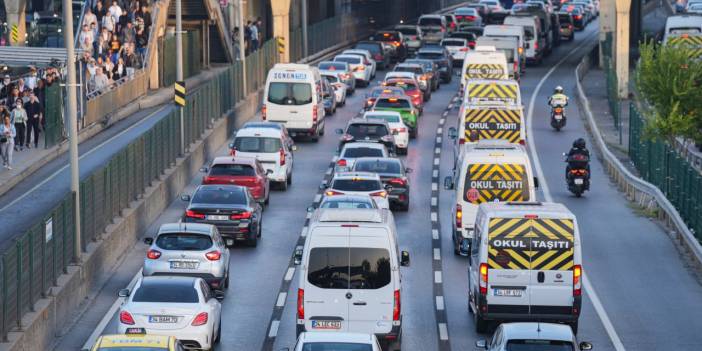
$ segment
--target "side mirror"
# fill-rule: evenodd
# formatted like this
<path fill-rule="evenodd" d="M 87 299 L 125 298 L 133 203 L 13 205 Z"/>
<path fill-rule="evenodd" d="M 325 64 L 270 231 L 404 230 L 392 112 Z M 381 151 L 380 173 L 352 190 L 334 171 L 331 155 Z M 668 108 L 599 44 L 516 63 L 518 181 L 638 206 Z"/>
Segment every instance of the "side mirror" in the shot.
<path fill-rule="evenodd" d="M 534 185 L 535 188 L 539 188 L 540 187 L 539 183 L 539 179 L 538 177 L 534 177 L 533 179 Z"/>
<path fill-rule="evenodd" d="M 215 299 L 216 298 L 218 301 L 222 301 L 224 299 L 225 295 L 226 294 L 222 291 L 220 290 L 214 290 L 213 294 Z"/>
<path fill-rule="evenodd" d="M 297 145 L 293 145 L 291 148 L 292 151 L 298 151 L 298 149 Z"/>
<path fill-rule="evenodd" d="M 400 266 L 406 267 L 410 266 L 410 255 L 408 251 L 402 251 L 401 254 Z"/>
<path fill-rule="evenodd" d="M 444 189 L 447 190 L 453 190 L 454 186 L 453 178 L 450 176 L 446 176 L 444 179 Z"/>
<path fill-rule="evenodd" d="M 295 266 L 296 265 L 300 265 L 302 261 L 303 251 L 303 246 L 297 246 L 294 252 L 294 257 L 293 257 Z"/>
<path fill-rule="evenodd" d="M 130 296 L 130 290 L 128 289 L 122 289 L 118 291 L 118 297 L 126 297 Z"/>
<path fill-rule="evenodd" d="M 411 168 L 406 168 L 405 171 L 405 173 L 412 173 L 413 169 Z"/>
<path fill-rule="evenodd" d="M 155 240 L 151 237 L 145 237 L 143 240 L 144 243 L 148 245 L 152 245 L 154 241 Z"/>
<path fill-rule="evenodd" d="M 480 339 L 475 342 L 476 347 L 484 349 L 486 349 L 488 348 L 488 344 L 486 340 L 484 339 Z"/>
<path fill-rule="evenodd" d="M 267 170 L 266 171 L 266 175 L 269 175 L 274 173 L 274 171 L 270 169 L 269 169 Z"/>
<path fill-rule="evenodd" d="M 185 202 L 189 202 L 191 199 L 190 195 L 185 194 L 180 196 L 180 199 Z"/>
<path fill-rule="evenodd" d="M 315 208 L 315 206 L 313 205 L 311 205 L 307 207 L 307 212 L 309 213 L 314 212 Z"/>
<path fill-rule="evenodd" d="M 230 148 L 228 149 L 234 149 L 234 143 L 229 143 L 228 147 Z"/>
<path fill-rule="evenodd" d="M 579 345 L 580 350 L 591 350 L 593 347 L 593 345 L 589 342 L 581 342 Z"/>
<path fill-rule="evenodd" d="M 456 139 L 458 135 L 457 131 L 455 127 L 450 127 L 448 131 L 449 138 L 452 138 L 450 139 L 454 140 Z"/>
<path fill-rule="evenodd" d="M 328 185 L 326 181 L 324 181 L 320 184 L 319 188 L 320 190 L 324 190 L 328 188 Z"/>
<path fill-rule="evenodd" d="M 207 173 L 209 171 L 208 167 L 202 167 L 198 170 L 203 173 Z"/>
<path fill-rule="evenodd" d="M 343 129 L 339 128 L 337 129 L 335 129 L 335 133 L 339 135 L 343 135 L 344 131 L 343 133 Z"/>

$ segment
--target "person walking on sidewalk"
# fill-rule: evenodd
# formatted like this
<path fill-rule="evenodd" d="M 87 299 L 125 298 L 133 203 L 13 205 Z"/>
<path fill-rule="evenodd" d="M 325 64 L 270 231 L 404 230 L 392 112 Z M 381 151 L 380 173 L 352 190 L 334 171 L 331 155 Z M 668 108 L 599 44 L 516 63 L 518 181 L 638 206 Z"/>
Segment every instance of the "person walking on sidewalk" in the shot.
<path fill-rule="evenodd" d="M 16 130 L 14 126 L 11 122 L 9 117 L 5 117 L 2 125 L 0 125 L 0 150 L 2 154 L 3 166 L 7 169 L 11 169 L 14 144 L 14 138 L 16 135 Z"/>
<path fill-rule="evenodd" d="M 40 129 L 40 125 L 42 118 L 42 107 L 34 93 L 31 93 L 29 102 L 25 103 L 25 108 L 27 115 L 27 119 L 26 142 L 25 146 L 28 148 L 31 148 L 31 139 L 33 133 L 34 135 L 34 148 L 38 147 Z"/>
<path fill-rule="evenodd" d="M 259 29 L 256 23 L 257 22 L 253 22 L 250 27 L 251 33 L 251 52 L 256 52 L 254 51 L 258 50 L 259 44 Z"/>
<path fill-rule="evenodd" d="M 24 145 L 25 131 L 27 119 L 27 114 L 23 107 L 22 99 L 20 98 L 16 100 L 15 108 L 11 111 L 11 120 L 14 125 L 16 131 L 15 135 L 14 146 L 14 151 L 19 151 L 23 150 Z"/>

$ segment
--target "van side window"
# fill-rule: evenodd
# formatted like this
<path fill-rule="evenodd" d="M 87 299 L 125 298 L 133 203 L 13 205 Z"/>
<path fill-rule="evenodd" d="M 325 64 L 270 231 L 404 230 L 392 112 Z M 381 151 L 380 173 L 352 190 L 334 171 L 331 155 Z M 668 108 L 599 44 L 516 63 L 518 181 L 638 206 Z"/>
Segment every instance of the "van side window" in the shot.
<path fill-rule="evenodd" d="M 481 226 L 481 222 L 477 220 L 476 219 L 476 224 L 474 228 L 474 241 L 471 246 L 471 255 L 478 255 L 481 241 L 482 239 Z"/>

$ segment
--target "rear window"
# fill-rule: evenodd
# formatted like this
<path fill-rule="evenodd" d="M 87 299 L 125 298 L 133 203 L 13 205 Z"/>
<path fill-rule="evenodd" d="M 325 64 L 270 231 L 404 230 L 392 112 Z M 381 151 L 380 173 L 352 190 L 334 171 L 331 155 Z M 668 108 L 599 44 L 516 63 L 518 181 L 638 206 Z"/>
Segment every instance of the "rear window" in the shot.
<path fill-rule="evenodd" d="M 390 123 L 399 123 L 400 121 L 400 117 L 396 115 L 383 115 L 367 114 L 364 116 L 368 119 L 384 120 Z"/>
<path fill-rule="evenodd" d="M 312 86 L 308 83 L 275 82 L 271 82 L 269 86 L 268 97 L 269 102 L 280 105 L 301 105 L 310 104 L 312 101 Z"/>
<path fill-rule="evenodd" d="M 167 233 L 159 235 L 156 241 L 156 245 L 160 248 L 166 250 L 193 251 L 200 251 L 208 249 L 212 246 L 212 240 L 210 236 L 201 234 L 187 233 Z"/>
<path fill-rule="evenodd" d="M 418 33 L 416 29 L 414 28 L 401 28 L 396 30 L 405 35 L 417 35 Z"/>
<path fill-rule="evenodd" d="M 443 46 L 465 46 L 464 42 L 460 40 L 443 40 L 441 44 Z"/>
<path fill-rule="evenodd" d="M 375 107 L 378 108 L 398 108 L 407 109 L 411 108 L 410 102 L 404 99 L 379 99 L 376 103 Z"/>
<path fill-rule="evenodd" d="M 523 26 L 525 34 L 525 40 L 530 40 L 534 39 L 534 27 L 532 26 Z"/>
<path fill-rule="evenodd" d="M 395 82 L 387 82 L 386 84 L 389 86 L 395 86 L 401 88 L 405 91 L 408 91 L 417 89 L 417 86 L 411 81 L 397 81 Z"/>
<path fill-rule="evenodd" d="M 419 19 L 418 24 L 420 26 L 442 26 L 442 21 L 440 18 L 430 17 L 423 17 Z"/>
<path fill-rule="evenodd" d="M 370 172 L 374 173 L 391 174 L 399 175 L 401 173 L 400 164 L 397 162 L 390 161 L 368 160 L 357 161 L 354 165 L 354 171 Z"/>
<path fill-rule="evenodd" d="M 399 41 L 399 37 L 394 33 L 390 32 L 379 32 L 374 36 L 376 40 L 383 41 Z"/>
<path fill-rule="evenodd" d="M 560 21 L 562 25 L 564 23 L 568 24 L 570 23 L 572 19 L 571 15 L 567 14 L 559 14 L 559 23 Z"/>
<path fill-rule="evenodd" d="M 224 189 L 212 188 L 210 189 L 201 189 L 194 194 L 192 201 L 192 203 L 201 204 L 240 204 L 242 205 L 247 203 L 246 195 L 243 189 L 232 190 Z"/>
<path fill-rule="evenodd" d="M 279 138 L 259 137 L 236 137 L 234 141 L 234 146 L 237 151 L 241 152 L 264 153 L 271 153 L 278 152 L 281 147 L 281 141 Z"/>
<path fill-rule="evenodd" d="M 360 64 L 361 62 L 361 58 L 359 57 L 353 57 L 347 56 L 345 57 L 338 57 L 334 58 L 334 61 L 350 63 L 351 64 Z"/>
<path fill-rule="evenodd" d="M 248 165 L 234 164 L 216 164 L 212 166 L 209 175 L 212 176 L 257 176 L 254 168 Z"/>
<path fill-rule="evenodd" d="M 417 54 L 416 57 L 420 59 L 425 59 L 434 60 L 443 58 L 443 54 L 442 53 L 434 52 L 421 52 Z"/>
<path fill-rule="evenodd" d="M 145 282 L 133 293 L 132 302 L 170 303 L 198 303 L 199 301 L 197 292 L 192 285 L 179 282 L 164 282 Z"/>
<path fill-rule="evenodd" d="M 339 81 L 338 77 L 333 75 L 323 75 L 321 76 L 331 83 L 335 83 Z"/>
<path fill-rule="evenodd" d="M 376 207 L 369 201 L 343 199 L 337 200 L 336 197 L 331 197 L 324 201 L 320 206 L 322 208 L 350 209 L 372 209 Z"/>
<path fill-rule="evenodd" d="M 370 157 L 383 157 L 385 156 L 382 151 L 382 149 L 375 148 L 359 147 L 355 147 L 351 148 L 346 148 L 343 153 L 342 158 L 349 158 Z"/>
<path fill-rule="evenodd" d="M 409 72 L 417 74 L 422 74 L 422 68 L 420 67 L 396 66 L 398 67 L 395 67 L 394 71 L 399 72 Z"/>
<path fill-rule="evenodd" d="M 375 89 L 371 91 L 369 95 L 370 97 L 374 97 L 376 98 L 383 94 L 399 95 L 403 95 L 405 91 L 399 88 L 397 89 L 388 89 L 382 88 L 380 89 Z"/>
<path fill-rule="evenodd" d="M 374 191 L 383 189 L 379 180 L 372 179 L 352 178 L 343 178 L 334 180 L 332 187 L 333 189 L 342 191 L 363 192 L 367 192 Z"/>
<path fill-rule="evenodd" d="M 571 342 L 567 341 L 541 340 L 510 340 L 507 342 L 506 349 L 508 351 L 573 351 L 575 350 L 574 346 Z"/>
<path fill-rule="evenodd" d="M 336 63 L 332 62 L 323 62 L 319 64 L 319 69 L 322 70 L 343 70 L 347 69 L 345 64 L 340 62 Z"/>
<path fill-rule="evenodd" d="M 380 44 L 376 43 L 360 43 L 356 44 L 355 49 L 358 49 L 367 50 L 372 54 L 380 54 L 382 49 L 381 48 Z"/>
<path fill-rule="evenodd" d="M 389 251 L 385 249 L 375 248 L 340 248 L 330 247 L 328 248 L 314 248 L 310 250 L 308 266 L 308 281 L 316 287 L 328 289 L 379 289 L 389 284 L 391 280 L 391 271 Z M 325 348 L 320 350 L 338 350 Z"/>
<path fill-rule="evenodd" d="M 371 138 L 380 138 L 384 136 L 389 134 L 387 129 L 385 125 L 379 124 L 367 124 L 355 123 L 350 125 L 347 129 L 346 133 L 352 136 L 357 139 L 362 139 L 367 136 Z"/>

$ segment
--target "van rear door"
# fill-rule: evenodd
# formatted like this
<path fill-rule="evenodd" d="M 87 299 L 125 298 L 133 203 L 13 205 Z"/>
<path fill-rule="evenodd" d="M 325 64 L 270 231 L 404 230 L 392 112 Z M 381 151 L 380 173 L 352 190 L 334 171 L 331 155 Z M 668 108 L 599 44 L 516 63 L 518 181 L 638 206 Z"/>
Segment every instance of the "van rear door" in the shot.
<path fill-rule="evenodd" d="M 318 94 L 317 87 L 307 78 L 311 78 L 311 74 L 307 72 L 291 72 L 288 76 L 300 78 L 295 80 L 273 80 L 268 83 L 267 96 L 264 98 L 266 102 L 266 120 L 284 123 L 289 130 L 308 130 L 313 127 L 313 112 L 318 106 L 314 104 L 315 100 L 315 94 Z M 279 74 L 284 74 L 288 72 L 282 72 Z M 271 73 L 275 76 L 275 72 Z"/>
<path fill-rule="evenodd" d="M 528 314 L 530 302 L 529 288 L 530 284 L 530 258 L 528 254 L 529 248 L 529 234 L 531 230 L 529 219 L 521 218 L 490 218 L 488 225 L 488 256 L 487 260 L 488 278 L 487 300 L 489 312 L 498 313 L 509 313 Z"/>

